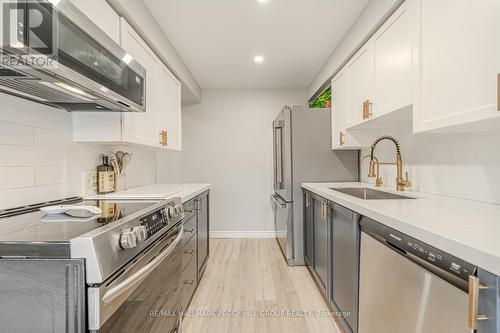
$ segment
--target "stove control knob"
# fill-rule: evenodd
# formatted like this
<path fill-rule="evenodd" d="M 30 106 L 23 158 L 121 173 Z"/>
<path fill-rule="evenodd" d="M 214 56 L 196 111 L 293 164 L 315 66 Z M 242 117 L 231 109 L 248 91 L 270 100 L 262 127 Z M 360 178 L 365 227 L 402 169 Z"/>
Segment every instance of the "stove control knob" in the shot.
<path fill-rule="evenodd" d="M 177 214 L 174 206 L 170 206 L 169 208 L 168 206 L 168 216 L 171 218 L 173 218 L 177 216 Z"/>
<path fill-rule="evenodd" d="M 137 238 L 134 232 L 132 231 L 123 231 L 120 236 L 120 245 L 122 249 L 129 249 L 133 248 L 137 246 Z"/>
<path fill-rule="evenodd" d="M 142 226 L 137 226 L 132 229 L 132 230 L 136 237 L 137 241 L 142 241 L 146 240 L 148 235 L 146 226 L 140 225 Z"/>
<path fill-rule="evenodd" d="M 179 204 L 175 206 L 177 212 L 177 216 L 181 216 L 179 215 L 183 214 L 183 205 L 181 204 Z"/>

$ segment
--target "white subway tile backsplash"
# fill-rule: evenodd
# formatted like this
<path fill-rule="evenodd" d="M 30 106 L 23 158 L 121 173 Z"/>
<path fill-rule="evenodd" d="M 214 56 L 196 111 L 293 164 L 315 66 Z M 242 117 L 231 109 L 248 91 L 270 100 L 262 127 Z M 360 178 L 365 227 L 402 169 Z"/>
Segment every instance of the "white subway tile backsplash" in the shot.
<path fill-rule="evenodd" d="M 467 134 L 423 134 L 415 135 L 388 131 L 388 133 L 400 139 L 405 170 L 410 170 L 410 179 L 413 184 L 411 190 L 493 203 L 500 203 L 500 180 L 497 176 L 500 166 L 500 154 L 496 154 L 500 141 L 500 133 L 495 132 Z M 396 167 L 391 165 L 381 165 L 381 172 L 386 186 L 395 187 Z M 394 155 L 393 148 L 388 146 L 377 147 L 377 153 L 385 157 Z M 362 163 L 361 168 L 361 176 L 363 181 L 373 182 L 373 179 L 367 177 L 368 169 L 368 163 Z M 370 150 L 363 150 L 363 155 L 367 154 Z M 407 139 L 412 135 L 415 139 Z"/>
<path fill-rule="evenodd" d="M 17 124 L 0 121 L 0 144 L 20 145 L 24 145 L 29 146 L 33 145 L 34 139 L 34 131 L 32 127 L 25 126 Z"/>
<path fill-rule="evenodd" d="M 33 149 L 34 153 L 34 160 L 35 166 L 62 166 L 68 164 L 68 153 L 66 150 L 58 148 L 43 148 L 37 147 Z"/>
<path fill-rule="evenodd" d="M 64 131 L 57 131 L 48 129 L 40 128 L 34 128 L 34 145 L 38 147 L 61 148 L 66 148 L 72 144 L 72 137 L 70 132 Z"/>
<path fill-rule="evenodd" d="M 0 114 L 0 209 L 75 196 L 83 196 L 83 187 L 82 172 L 95 169 L 101 161 L 100 156 L 103 152 L 120 149 L 134 153 L 133 161 L 127 173 L 127 182 L 129 186 L 138 186 L 154 183 L 156 179 L 156 152 L 139 148 L 124 147 L 113 147 L 108 145 L 76 143 L 72 142 L 72 113 L 6 95 L 0 93 L 0 103 L 2 107 Z"/>
<path fill-rule="evenodd" d="M 36 185 L 40 185 L 59 184 L 66 183 L 68 182 L 67 175 L 67 166 L 50 166 L 46 167 L 35 167 L 35 181 Z"/>
<path fill-rule="evenodd" d="M 34 167 L 0 167 L 0 190 L 5 189 L 10 189 L 26 187 L 35 186 Z"/>
<path fill-rule="evenodd" d="M 28 204 L 37 203 L 68 197 L 70 196 L 68 192 L 68 184 L 56 184 L 52 185 L 37 186 L 13 189 L 5 190 L 0 190 L 0 209 L 16 207 Z"/>
<path fill-rule="evenodd" d="M 0 145 L 0 167 L 11 166 L 33 166 L 35 163 L 35 148 L 28 146 L 1 145 Z"/>

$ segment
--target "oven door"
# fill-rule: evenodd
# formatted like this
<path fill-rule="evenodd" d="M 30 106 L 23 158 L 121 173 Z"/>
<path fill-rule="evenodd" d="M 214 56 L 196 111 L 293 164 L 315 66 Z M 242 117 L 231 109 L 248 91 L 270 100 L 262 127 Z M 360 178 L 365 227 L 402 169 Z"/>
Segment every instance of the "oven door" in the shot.
<path fill-rule="evenodd" d="M 100 286 L 88 288 L 88 314 L 90 331 L 105 332 L 175 332 L 178 326 L 181 308 L 180 301 L 180 292 L 182 280 L 182 263 L 181 240 L 183 236 L 183 228 L 181 224 L 158 241 L 126 267 Z"/>

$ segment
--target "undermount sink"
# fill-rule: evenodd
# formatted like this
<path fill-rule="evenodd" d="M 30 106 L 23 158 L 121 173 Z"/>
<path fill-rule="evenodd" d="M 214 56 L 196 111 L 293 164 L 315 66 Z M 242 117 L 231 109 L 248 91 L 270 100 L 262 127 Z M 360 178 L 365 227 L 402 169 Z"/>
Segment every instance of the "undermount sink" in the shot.
<path fill-rule="evenodd" d="M 416 199 L 411 197 L 396 194 L 382 191 L 376 190 L 369 188 L 329 188 L 332 190 L 346 194 L 352 196 L 365 200 L 377 200 L 410 199 Z"/>

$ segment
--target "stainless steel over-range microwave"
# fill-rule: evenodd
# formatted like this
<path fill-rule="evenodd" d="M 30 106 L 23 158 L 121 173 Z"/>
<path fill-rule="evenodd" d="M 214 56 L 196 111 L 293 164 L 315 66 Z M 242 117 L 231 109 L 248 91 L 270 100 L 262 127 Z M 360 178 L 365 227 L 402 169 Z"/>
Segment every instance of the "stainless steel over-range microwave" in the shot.
<path fill-rule="evenodd" d="M 50 105 L 70 111 L 123 111 L 141 112 L 145 111 L 146 71 L 138 62 L 68 0 L 0 0 L 0 18 L 2 23 L 0 27 L 0 91 L 37 102 Z"/>

